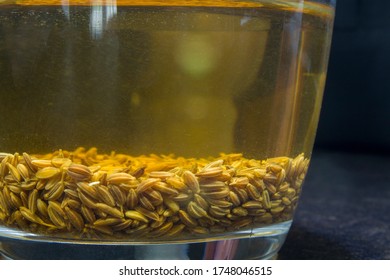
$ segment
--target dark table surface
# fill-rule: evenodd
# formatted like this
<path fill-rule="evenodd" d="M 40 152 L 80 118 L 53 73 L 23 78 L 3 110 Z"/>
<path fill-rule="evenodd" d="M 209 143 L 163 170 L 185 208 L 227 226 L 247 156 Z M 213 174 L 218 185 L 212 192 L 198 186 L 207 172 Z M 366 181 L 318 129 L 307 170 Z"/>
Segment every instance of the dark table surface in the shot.
<path fill-rule="evenodd" d="M 384 156 L 360 153 L 353 154 L 349 153 L 322 151 L 314 151 L 309 172 L 304 185 L 303 191 L 293 223 L 285 243 L 279 254 L 279 259 L 290 260 L 295 259 L 299 260 L 312 259 L 333 259 L 337 260 L 344 259 L 390 259 L 390 156 Z"/>

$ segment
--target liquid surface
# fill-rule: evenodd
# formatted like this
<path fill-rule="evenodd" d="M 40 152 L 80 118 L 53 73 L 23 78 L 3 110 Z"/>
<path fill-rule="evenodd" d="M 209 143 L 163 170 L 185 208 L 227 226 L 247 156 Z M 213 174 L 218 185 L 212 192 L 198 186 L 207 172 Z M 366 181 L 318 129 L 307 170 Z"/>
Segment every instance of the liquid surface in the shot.
<path fill-rule="evenodd" d="M 95 146 L 106 152 L 114 150 L 135 155 L 154 153 L 174 153 L 181 156 L 198 157 L 216 156 L 221 152 L 243 152 L 247 157 L 260 158 L 274 156 L 295 156 L 301 153 L 310 154 L 318 118 L 324 83 L 332 19 L 331 8 L 309 2 L 299 6 L 295 1 L 163 1 L 130 1 L 136 6 L 128 6 L 128 2 L 103 1 L 101 5 L 90 6 L 88 1 L 69 1 L 70 5 L 59 6 L 60 1 L 17 1 L 18 5 L 0 5 L 0 61 L 0 92 L 2 117 L 0 148 L 5 152 L 25 151 L 32 153 L 50 152 L 59 148 L 72 150 L 79 146 Z"/>

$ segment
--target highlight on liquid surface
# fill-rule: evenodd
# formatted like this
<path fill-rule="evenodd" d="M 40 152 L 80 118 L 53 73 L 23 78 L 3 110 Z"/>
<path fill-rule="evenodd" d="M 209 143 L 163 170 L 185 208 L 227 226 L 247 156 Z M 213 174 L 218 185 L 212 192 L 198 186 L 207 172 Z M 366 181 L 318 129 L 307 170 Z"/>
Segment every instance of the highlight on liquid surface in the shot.
<path fill-rule="evenodd" d="M 197 235 L 226 233 L 291 220 L 307 168 L 316 131 L 325 79 L 333 17 L 333 8 L 309 1 L 161 1 L 119 1 L 45 1 L 0 1 L 0 103 L 2 114 L 0 129 L 0 219 L 6 226 L 15 226 L 27 231 L 50 233 L 71 233 L 78 237 L 139 236 L 147 233 L 148 238 L 175 238 L 175 234 Z"/>

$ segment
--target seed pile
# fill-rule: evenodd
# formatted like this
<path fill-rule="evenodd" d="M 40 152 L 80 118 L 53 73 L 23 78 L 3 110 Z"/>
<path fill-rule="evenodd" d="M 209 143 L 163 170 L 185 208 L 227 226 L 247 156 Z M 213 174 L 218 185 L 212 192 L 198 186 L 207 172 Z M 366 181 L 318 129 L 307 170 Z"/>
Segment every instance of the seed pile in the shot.
<path fill-rule="evenodd" d="M 25 231 L 48 234 L 68 233 L 75 237 L 84 238 L 179 238 L 183 236 L 199 235 L 228 232 L 286 221 L 291 219 L 296 206 L 302 183 L 310 161 L 301 154 L 294 158 L 280 157 L 263 160 L 245 159 L 242 154 L 221 154 L 220 158 L 206 159 L 199 159 L 176 157 L 172 155 L 160 156 L 154 155 L 133 157 L 125 154 L 98 154 L 96 148 L 87 149 L 79 148 L 72 152 L 60 150 L 50 154 L 38 155 L 0 153 L 0 223 L 10 227 L 16 227 Z"/>

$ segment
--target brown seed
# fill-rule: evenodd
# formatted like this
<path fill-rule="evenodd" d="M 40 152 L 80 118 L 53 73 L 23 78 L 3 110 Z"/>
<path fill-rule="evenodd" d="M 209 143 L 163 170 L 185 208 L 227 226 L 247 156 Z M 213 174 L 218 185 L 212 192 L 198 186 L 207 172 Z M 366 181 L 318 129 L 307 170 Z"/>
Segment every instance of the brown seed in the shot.
<path fill-rule="evenodd" d="M 230 213 L 230 209 L 228 208 L 223 208 L 216 206 L 212 205 L 211 207 L 210 205 L 209 211 L 210 215 L 211 215 L 216 218 L 221 218 L 225 216 Z"/>
<path fill-rule="evenodd" d="M 163 202 L 163 198 L 160 192 L 157 191 L 152 189 L 149 189 L 142 194 L 145 195 L 153 205 L 153 206 L 157 206 L 162 204 Z"/>
<path fill-rule="evenodd" d="M 72 162 L 69 158 L 56 157 L 51 160 L 51 164 L 55 167 L 60 168 L 60 167 L 69 166 L 73 163 Z"/>
<path fill-rule="evenodd" d="M 208 202 L 201 196 L 197 194 L 195 194 L 194 197 L 194 201 L 201 207 L 205 210 L 207 211 L 209 206 Z"/>
<path fill-rule="evenodd" d="M 139 204 L 145 208 L 151 211 L 154 211 L 155 209 L 155 207 L 151 202 L 145 195 L 141 194 L 140 193 L 138 197 L 139 201 Z"/>
<path fill-rule="evenodd" d="M 7 162 L 6 164 L 8 169 L 10 172 L 13 178 L 18 182 L 20 182 L 22 179 L 21 175 L 19 173 L 16 167 Z"/>
<path fill-rule="evenodd" d="M 182 210 L 179 210 L 178 215 L 179 213 L 179 217 L 183 224 L 184 224 L 189 227 L 193 227 L 197 226 L 197 221 L 189 215 L 189 214 Z"/>
<path fill-rule="evenodd" d="M 165 197 L 163 202 L 167 207 L 175 213 L 179 211 L 180 209 L 180 207 L 178 203 L 172 199 L 167 197 Z"/>
<path fill-rule="evenodd" d="M 110 226 L 118 224 L 124 221 L 122 220 L 124 219 L 116 218 L 102 218 L 104 219 L 99 219 L 94 222 L 93 225 L 96 226 Z"/>
<path fill-rule="evenodd" d="M 60 207 L 60 206 L 55 203 L 56 202 L 49 201 L 49 205 L 47 209 L 48 210 L 48 214 L 50 219 L 53 223 L 55 225 L 59 228 L 64 228 L 66 227 L 66 223 L 64 219 L 65 213 Z"/>
<path fill-rule="evenodd" d="M 187 211 L 192 217 L 196 218 L 207 217 L 208 215 L 207 213 L 204 209 L 194 202 L 191 201 L 187 206 Z"/>
<path fill-rule="evenodd" d="M 186 202 L 191 199 L 191 196 L 187 194 L 183 193 L 178 193 L 180 194 L 174 197 L 172 197 L 172 201 L 173 200 L 177 202 Z"/>
<path fill-rule="evenodd" d="M 136 190 L 137 190 L 138 193 L 141 193 L 147 190 L 153 186 L 156 183 L 161 181 L 161 179 L 157 178 L 150 178 L 143 181 L 138 185 Z"/>
<path fill-rule="evenodd" d="M 209 180 L 202 182 L 200 185 L 201 190 L 204 191 L 218 191 L 222 189 L 226 189 L 227 185 L 224 182 L 215 180 Z"/>
<path fill-rule="evenodd" d="M 177 236 L 184 230 L 185 226 L 186 225 L 180 224 L 178 225 L 176 225 L 171 228 L 165 235 L 167 237 L 172 237 Z"/>
<path fill-rule="evenodd" d="M 263 208 L 263 204 L 262 203 L 258 201 L 253 201 L 253 200 L 251 201 L 247 201 L 246 203 L 242 204 L 242 208 L 243 207 L 247 209 L 259 209 Z"/>
<path fill-rule="evenodd" d="M 109 191 L 111 194 L 114 200 L 119 206 L 123 206 L 126 202 L 126 197 L 125 193 L 121 190 L 121 188 L 116 185 L 111 185 L 109 189 Z"/>
<path fill-rule="evenodd" d="M 19 163 L 16 168 L 17 168 L 18 173 L 19 173 L 24 180 L 24 181 L 28 181 L 30 178 L 30 174 L 28 168 L 25 164 Z"/>
<path fill-rule="evenodd" d="M 268 191 L 266 190 L 264 190 L 262 194 L 263 202 L 264 208 L 266 209 L 270 209 L 271 207 L 270 197 Z"/>
<path fill-rule="evenodd" d="M 182 191 L 186 189 L 186 185 L 182 180 L 181 178 L 174 177 L 170 177 L 166 179 L 166 183 L 173 187 L 175 189 Z"/>
<path fill-rule="evenodd" d="M 35 168 L 35 170 L 37 170 L 36 168 L 42 168 L 49 167 L 51 166 L 51 162 L 50 160 L 38 159 L 33 159 L 32 158 L 31 163 Z M 28 161 L 25 162 L 28 164 Z"/>
<path fill-rule="evenodd" d="M 83 205 L 81 205 L 81 208 L 80 208 L 82 216 L 84 217 L 86 221 L 92 224 L 96 221 L 96 218 L 94 212 L 89 208 Z"/>
<path fill-rule="evenodd" d="M 146 209 L 142 207 L 136 207 L 136 209 L 135 210 L 148 218 L 156 221 L 159 220 L 159 216 L 155 211 L 151 211 Z"/>
<path fill-rule="evenodd" d="M 242 207 L 237 207 L 233 209 L 232 208 L 232 213 L 239 216 L 247 216 L 248 214 L 248 210 Z"/>
<path fill-rule="evenodd" d="M 198 181 L 196 177 L 191 171 L 188 170 L 183 173 L 183 180 L 186 185 L 194 192 L 192 193 L 199 193 L 200 191 L 200 186 Z"/>
<path fill-rule="evenodd" d="M 139 212 L 134 210 L 129 210 L 125 212 L 125 216 L 130 219 L 133 219 L 141 222 L 148 223 L 149 221 L 146 216 L 145 216 Z"/>
<path fill-rule="evenodd" d="M 222 175 L 223 171 L 224 171 L 222 167 L 218 166 L 214 167 L 212 167 L 205 169 L 204 169 L 196 174 L 197 177 L 206 178 L 218 177 L 218 176 Z"/>
<path fill-rule="evenodd" d="M 153 189 L 165 194 L 174 196 L 179 194 L 178 190 L 175 189 L 169 186 L 167 183 L 163 182 L 157 182 L 153 185 Z"/>
<path fill-rule="evenodd" d="M 173 176 L 175 175 L 174 173 L 163 171 L 153 171 L 149 173 L 149 177 L 152 178 L 158 178 L 163 180 Z"/>
<path fill-rule="evenodd" d="M 131 220 L 123 220 L 121 223 L 114 225 L 111 227 L 113 231 L 121 231 L 126 229 L 131 226 L 131 225 L 133 221 Z"/>
<path fill-rule="evenodd" d="M 249 179 L 246 177 L 233 177 L 229 184 L 229 186 L 233 187 L 244 188 L 249 184 Z"/>
<path fill-rule="evenodd" d="M 235 192 L 230 191 L 229 194 L 230 201 L 236 206 L 238 206 L 242 203 L 241 202 L 238 196 Z"/>
<path fill-rule="evenodd" d="M 38 198 L 36 204 L 37 210 L 41 216 L 46 217 L 48 217 L 48 212 L 47 208 L 48 208 L 47 204 L 42 200 Z"/>
<path fill-rule="evenodd" d="M 44 194 L 44 199 L 54 201 L 60 198 L 64 191 L 64 183 L 62 182 L 58 182 L 53 188 Z"/>
<path fill-rule="evenodd" d="M 101 202 L 102 202 L 112 207 L 115 207 L 116 204 L 114 199 L 110 192 L 109 191 L 108 187 L 100 185 L 96 187 L 96 190 Z"/>
<path fill-rule="evenodd" d="M 67 173 L 73 180 L 78 181 L 85 181 L 89 180 L 92 176 L 92 173 L 88 167 L 84 165 L 80 164 L 72 163 L 68 168 Z"/>
<path fill-rule="evenodd" d="M 233 205 L 230 201 L 218 199 L 214 199 L 206 198 L 207 202 L 211 205 L 212 205 L 224 208 L 229 208 Z"/>
<path fill-rule="evenodd" d="M 248 218 L 250 217 L 241 219 L 238 220 L 233 222 L 232 226 L 234 229 L 238 229 L 249 225 L 253 222 L 252 218 Z"/>
<path fill-rule="evenodd" d="M 35 214 L 35 213 L 37 210 L 37 208 L 38 192 L 35 188 L 35 190 L 31 191 L 28 196 L 28 208 L 31 212 Z"/>
<path fill-rule="evenodd" d="M 35 173 L 38 169 L 37 167 L 32 164 L 32 160 L 30 156 L 26 153 L 23 153 L 23 158 L 27 166 L 32 173 Z"/>
<path fill-rule="evenodd" d="M 196 234 L 208 234 L 209 232 L 209 231 L 206 227 L 202 227 L 198 226 L 198 227 L 191 228 L 191 233 Z"/>
<path fill-rule="evenodd" d="M 60 170 L 58 168 L 54 167 L 46 167 L 39 170 L 38 171 L 35 175 L 38 179 L 44 180 L 45 179 L 49 179 L 53 177 L 54 177 L 60 173 Z"/>
<path fill-rule="evenodd" d="M 261 195 L 259 191 L 256 187 L 249 183 L 246 187 L 247 192 L 250 198 L 254 200 L 260 199 Z"/>
<path fill-rule="evenodd" d="M 128 208 L 130 209 L 134 209 L 137 205 L 139 200 L 136 192 L 134 189 L 130 189 L 128 195 L 127 194 L 127 199 L 126 203 Z"/>
<path fill-rule="evenodd" d="M 96 208 L 103 212 L 114 217 L 121 218 L 125 217 L 124 216 L 124 214 L 120 210 L 102 203 L 96 203 Z"/>
<path fill-rule="evenodd" d="M 65 207 L 65 212 L 67 216 L 69 221 L 73 226 L 75 228 L 80 231 L 84 228 L 84 222 L 80 214 L 73 210 L 68 207 Z"/>
<path fill-rule="evenodd" d="M 15 194 L 11 192 L 10 194 L 11 200 L 10 199 L 11 205 L 12 205 L 14 209 L 18 209 L 19 207 L 23 206 L 23 204 L 20 198 Z"/>
<path fill-rule="evenodd" d="M 100 198 L 99 193 L 98 195 L 97 189 L 96 187 L 85 182 L 77 182 L 78 189 L 80 190 L 85 194 L 94 199 L 99 200 Z"/>
<path fill-rule="evenodd" d="M 226 188 L 218 191 L 208 192 L 201 192 L 201 195 L 207 198 L 214 199 L 223 199 L 229 196 L 229 192 L 230 192 L 229 188 Z"/>
<path fill-rule="evenodd" d="M 109 184 L 116 184 L 127 183 L 135 179 L 136 178 L 127 173 L 120 172 L 118 173 L 114 173 L 107 175 L 107 179 L 106 179 Z"/>
<path fill-rule="evenodd" d="M 93 209 L 97 208 L 96 204 L 96 200 L 95 202 L 92 198 L 90 198 L 82 193 L 80 190 L 78 193 L 78 196 L 80 200 L 82 203 L 83 204 L 87 207 Z"/>

